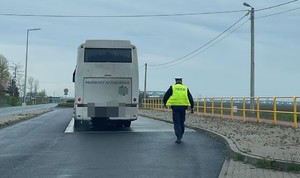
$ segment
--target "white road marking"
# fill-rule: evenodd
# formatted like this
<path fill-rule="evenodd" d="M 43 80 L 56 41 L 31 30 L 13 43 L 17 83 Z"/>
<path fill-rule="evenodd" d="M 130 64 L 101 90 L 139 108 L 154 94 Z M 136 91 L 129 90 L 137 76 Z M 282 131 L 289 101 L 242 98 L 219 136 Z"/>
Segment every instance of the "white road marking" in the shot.
<path fill-rule="evenodd" d="M 117 133 L 124 132 L 130 133 L 135 132 L 174 132 L 173 128 L 173 124 L 168 123 L 164 123 L 168 125 L 163 127 L 165 128 L 158 128 L 154 126 L 144 125 L 141 123 L 134 125 L 133 123 L 132 125 L 130 128 L 120 128 L 120 130 L 93 130 L 75 131 L 74 128 L 74 118 L 72 118 L 72 119 L 69 123 L 66 129 L 65 128 L 65 133 L 77 133 L 75 132 L 82 133 L 106 133 L 119 132 Z M 186 127 L 185 132 L 195 132 L 195 130 L 187 128 Z M 132 122 L 134 123 L 135 122 L 137 121 Z"/>
<path fill-rule="evenodd" d="M 74 118 L 72 118 L 72 119 L 68 125 L 65 131 L 65 133 L 73 133 L 74 131 Z"/>

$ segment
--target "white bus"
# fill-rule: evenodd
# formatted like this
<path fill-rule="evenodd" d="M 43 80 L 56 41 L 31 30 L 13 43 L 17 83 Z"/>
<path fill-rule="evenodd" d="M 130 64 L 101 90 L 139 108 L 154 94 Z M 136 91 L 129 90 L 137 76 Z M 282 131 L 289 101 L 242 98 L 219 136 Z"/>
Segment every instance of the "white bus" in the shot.
<path fill-rule="evenodd" d="M 139 96 L 138 85 L 139 78 L 138 63 L 136 47 L 129 42 L 131 41 L 119 40 L 86 40 L 86 43 L 80 45 L 78 49 L 77 65 L 73 75 L 73 82 L 75 82 L 74 122 L 75 127 L 80 125 L 84 121 L 92 121 L 92 123 L 97 124 L 106 122 L 113 123 L 120 127 L 130 127 L 132 121 L 137 119 L 138 115 L 138 98 Z"/>

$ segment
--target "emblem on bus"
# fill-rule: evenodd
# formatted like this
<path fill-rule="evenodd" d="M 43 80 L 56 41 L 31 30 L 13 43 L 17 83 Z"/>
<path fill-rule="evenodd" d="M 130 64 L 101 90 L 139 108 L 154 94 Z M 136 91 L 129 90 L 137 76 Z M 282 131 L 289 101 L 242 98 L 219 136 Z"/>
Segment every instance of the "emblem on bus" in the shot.
<path fill-rule="evenodd" d="M 119 89 L 119 94 L 124 96 L 128 94 L 128 88 L 125 86 L 120 86 Z"/>

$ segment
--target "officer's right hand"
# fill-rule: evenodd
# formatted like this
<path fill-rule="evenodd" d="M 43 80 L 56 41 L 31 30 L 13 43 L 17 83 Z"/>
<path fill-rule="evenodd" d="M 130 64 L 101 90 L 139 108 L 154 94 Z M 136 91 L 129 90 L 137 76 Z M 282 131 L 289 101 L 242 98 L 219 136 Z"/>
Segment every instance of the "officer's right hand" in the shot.
<path fill-rule="evenodd" d="M 191 108 L 191 109 L 190 113 L 193 114 L 194 112 L 194 108 Z"/>

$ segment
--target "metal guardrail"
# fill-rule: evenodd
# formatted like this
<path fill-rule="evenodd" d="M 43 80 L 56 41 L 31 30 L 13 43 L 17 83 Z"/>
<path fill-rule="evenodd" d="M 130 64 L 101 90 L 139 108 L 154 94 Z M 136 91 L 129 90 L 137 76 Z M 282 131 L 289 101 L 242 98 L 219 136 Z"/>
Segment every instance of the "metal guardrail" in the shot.
<path fill-rule="evenodd" d="M 255 98 L 247 97 L 212 97 L 196 98 L 194 99 L 195 109 L 195 113 L 206 117 L 219 118 L 228 118 L 232 120 L 238 118 L 242 120 L 243 122 L 250 121 L 273 123 L 275 125 L 286 123 L 293 126 L 295 128 L 297 128 L 298 121 L 297 119 L 300 115 L 300 100 L 298 103 L 297 101 L 300 97 L 292 96 L 281 96 L 271 97 L 263 96 L 261 97 L 253 97 Z M 156 109 L 161 110 L 169 110 L 170 108 L 163 108 L 162 98 L 147 98 L 142 100 L 142 108 Z M 254 108 L 251 107 L 251 102 L 254 102 Z"/>

